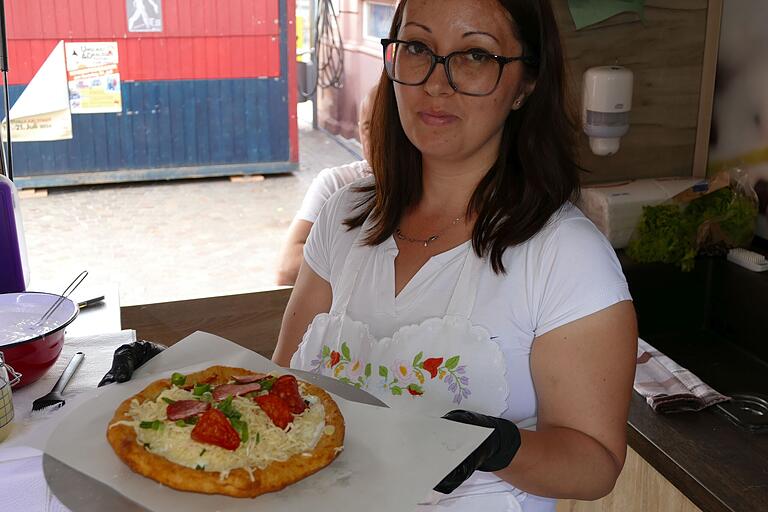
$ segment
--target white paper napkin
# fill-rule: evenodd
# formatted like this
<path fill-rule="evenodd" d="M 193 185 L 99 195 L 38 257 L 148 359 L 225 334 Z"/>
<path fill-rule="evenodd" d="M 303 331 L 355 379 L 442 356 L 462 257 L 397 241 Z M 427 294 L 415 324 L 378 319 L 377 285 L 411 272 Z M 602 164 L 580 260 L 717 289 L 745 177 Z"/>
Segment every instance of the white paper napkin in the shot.
<path fill-rule="evenodd" d="M 52 494 L 43 475 L 41 450 L 50 433 L 71 408 L 75 407 L 80 393 L 94 389 L 103 376 L 110 368 L 114 351 L 119 345 L 136 341 L 135 330 L 125 330 L 120 332 L 80 337 L 66 337 L 60 357 L 47 373 L 36 382 L 13 392 L 15 414 L 12 433 L 6 441 L 0 444 L 0 501 L 3 505 L 2 510 L 61 512 L 69 510 Z M 36 414 L 31 414 L 32 402 L 51 390 L 74 353 L 80 351 L 85 354 L 84 359 L 65 390 L 67 401 L 63 408 Z"/>
<path fill-rule="evenodd" d="M 67 412 L 80 393 L 94 389 L 103 376 L 111 367 L 114 350 L 121 345 L 136 341 L 135 330 L 124 330 L 119 332 L 80 337 L 66 337 L 61 355 L 47 373 L 37 381 L 18 390 L 12 390 L 15 417 L 11 434 L 0 446 L 0 462 L 41 454 L 39 450 L 30 447 L 42 448 L 49 432 Z M 66 404 L 61 408 L 32 414 L 32 404 L 34 400 L 50 392 L 74 353 L 79 351 L 83 352 L 85 356 L 77 371 L 65 389 Z"/>
<path fill-rule="evenodd" d="M 42 463 L 42 456 L 36 456 L 5 462 L 0 462 L 0 474 L 2 478 L 0 485 L 0 502 L 4 511 L 16 511 L 57 512 L 68 511 L 52 493 L 48 487 L 43 474 Z"/>

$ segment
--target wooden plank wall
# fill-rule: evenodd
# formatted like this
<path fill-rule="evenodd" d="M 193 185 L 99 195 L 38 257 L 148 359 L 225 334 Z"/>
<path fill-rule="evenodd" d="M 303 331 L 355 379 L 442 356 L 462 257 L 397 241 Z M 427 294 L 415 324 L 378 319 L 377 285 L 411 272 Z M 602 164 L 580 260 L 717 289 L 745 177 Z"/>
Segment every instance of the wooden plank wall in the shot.
<path fill-rule="evenodd" d="M 108 182 L 288 171 L 297 167 L 298 154 L 293 57 L 295 45 L 293 34 L 294 0 L 166 0 L 163 4 L 163 32 L 153 33 L 127 31 L 126 0 L 8 0 L 7 4 L 10 99 L 13 104 L 59 41 L 117 41 L 123 106 L 123 112 L 72 116 L 73 140 L 14 143 L 14 166 L 19 187 L 39 187 Z"/>
<path fill-rule="evenodd" d="M 9 68 L 8 77 L 10 85 L 27 84 L 59 41 L 114 41 L 118 42 L 119 70 L 122 81 L 193 80 L 219 80 L 243 78 L 275 78 L 281 75 L 280 52 L 280 11 L 285 2 L 278 0 L 212 0 L 205 2 L 194 0 L 165 0 L 162 4 L 163 32 L 128 32 L 125 0 L 6 0 Z"/>
<path fill-rule="evenodd" d="M 579 140 L 580 164 L 592 172 L 584 176 L 586 182 L 602 182 L 636 178 L 693 175 L 695 151 L 706 155 L 707 137 L 701 137 L 697 148 L 697 128 L 709 132 L 716 43 L 719 32 L 719 11 L 721 0 L 646 0 L 645 19 L 641 22 L 635 14 L 622 14 L 591 27 L 576 31 L 565 0 L 553 0 L 567 55 L 573 96 L 579 113 L 581 105 L 581 86 L 583 73 L 588 67 L 618 64 L 630 68 L 635 74 L 633 105 L 630 131 L 621 141 L 619 153 L 607 157 L 593 155 L 589 149 L 587 137 L 582 132 Z M 697 160 L 698 173 L 703 172 L 706 161 Z M 710 17 L 710 34 L 707 38 L 708 13 Z M 705 106 L 700 117 L 700 103 Z"/>
<path fill-rule="evenodd" d="M 289 161 L 289 128 L 285 83 L 280 79 L 249 79 L 205 80 L 170 80 L 125 82 L 121 83 L 123 111 L 118 113 L 77 115 L 72 116 L 74 138 L 70 140 L 15 143 L 13 153 L 15 174 L 20 178 L 40 176 L 155 169 L 159 179 L 177 178 L 173 170 L 163 175 L 162 168 L 189 168 L 186 175 L 195 176 L 195 168 L 209 166 Z M 8 91 L 14 103 L 23 91 L 23 86 L 11 86 Z M 56 179 L 52 178 L 48 186 L 56 186 Z M 126 181 L 130 181 L 130 174 L 124 174 Z M 111 181 L 106 178 L 95 182 Z"/>

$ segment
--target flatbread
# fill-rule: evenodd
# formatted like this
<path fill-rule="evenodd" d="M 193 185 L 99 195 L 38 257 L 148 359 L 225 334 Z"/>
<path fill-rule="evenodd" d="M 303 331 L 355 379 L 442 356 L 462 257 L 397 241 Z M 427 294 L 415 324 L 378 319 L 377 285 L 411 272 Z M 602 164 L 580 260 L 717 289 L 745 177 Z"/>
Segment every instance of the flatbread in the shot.
<path fill-rule="evenodd" d="M 272 461 L 265 469 L 251 468 L 250 472 L 245 469 L 232 469 L 223 479 L 220 472 L 195 469 L 173 462 L 165 457 L 151 452 L 138 442 L 136 431 L 132 425 L 117 423 L 134 420 L 129 413 L 133 399 L 140 403 L 157 400 L 161 392 L 171 388 L 171 379 L 163 379 L 153 383 L 139 393 L 125 400 L 118 408 L 107 429 L 107 439 L 119 458 L 137 473 L 178 490 L 210 494 L 221 494 L 236 497 L 255 497 L 268 492 L 278 491 L 318 471 L 331 463 L 342 450 L 345 431 L 344 419 L 336 403 L 325 391 L 306 382 L 298 381 L 302 396 L 316 396 L 324 407 L 326 427 L 312 452 L 294 455 L 284 461 Z M 251 370 L 221 366 L 214 366 L 202 371 L 186 375 L 185 386 L 201 383 L 221 385 L 231 381 L 233 376 L 256 375 Z"/>

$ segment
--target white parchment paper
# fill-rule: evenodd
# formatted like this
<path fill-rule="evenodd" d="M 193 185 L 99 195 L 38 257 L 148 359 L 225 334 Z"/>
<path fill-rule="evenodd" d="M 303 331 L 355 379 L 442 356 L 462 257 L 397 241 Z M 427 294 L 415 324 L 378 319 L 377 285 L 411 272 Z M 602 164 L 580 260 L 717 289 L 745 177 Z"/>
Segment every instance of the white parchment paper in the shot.
<path fill-rule="evenodd" d="M 263 495 L 254 499 L 243 499 L 176 491 L 134 473 L 116 457 L 106 439 L 106 427 L 119 404 L 158 378 L 166 378 L 172 371 L 191 372 L 216 364 L 239 366 L 258 371 L 276 370 L 275 365 L 261 356 L 216 336 L 198 332 L 184 339 L 152 360 L 128 383 L 109 386 L 78 396 L 78 402 L 60 422 L 45 445 L 45 451 L 66 464 L 107 485 L 137 503 L 153 511 L 180 510 L 191 512 L 258 510 L 280 512 L 358 510 L 387 512 L 412 510 L 449 471 L 459 463 L 490 434 L 488 429 L 351 402 L 335 396 L 346 422 L 344 450 L 330 466 L 280 492 Z"/>

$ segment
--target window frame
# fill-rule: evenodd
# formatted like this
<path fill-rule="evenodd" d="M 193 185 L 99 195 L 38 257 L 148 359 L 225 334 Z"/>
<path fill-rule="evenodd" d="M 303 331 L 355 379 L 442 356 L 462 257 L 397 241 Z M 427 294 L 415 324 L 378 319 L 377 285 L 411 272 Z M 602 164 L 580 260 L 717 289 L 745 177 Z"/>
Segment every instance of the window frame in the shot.
<path fill-rule="evenodd" d="M 364 0 L 362 7 L 363 11 L 361 32 L 362 30 L 362 40 L 372 46 L 379 47 L 381 39 L 389 36 L 389 34 L 377 35 L 376 34 L 372 35 L 368 32 L 368 28 L 370 19 L 370 11 L 372 6 L 376 5 L 391 8 L 393 17 L 396 8 L 395 4 L 391 2 L 370 0 Z"/>

